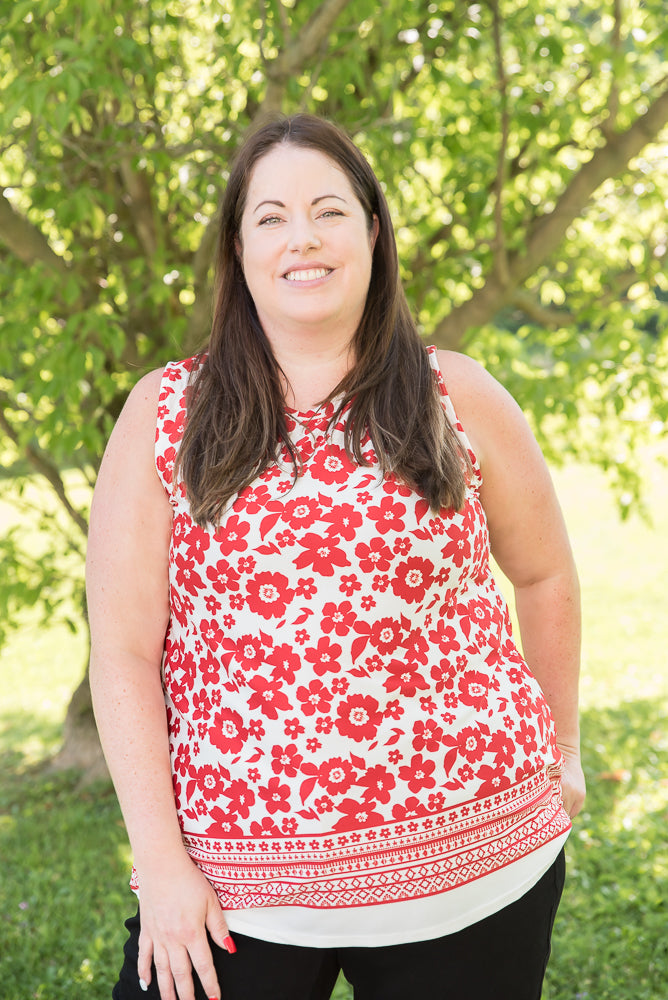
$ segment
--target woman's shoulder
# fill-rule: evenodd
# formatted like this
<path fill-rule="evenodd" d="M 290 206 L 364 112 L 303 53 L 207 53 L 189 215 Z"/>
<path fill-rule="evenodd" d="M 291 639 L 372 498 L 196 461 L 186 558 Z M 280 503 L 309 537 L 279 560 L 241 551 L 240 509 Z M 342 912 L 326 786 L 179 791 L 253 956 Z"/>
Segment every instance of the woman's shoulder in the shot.
<path fill-rule="evenodd" d="M 467 355 L 450 350 L 437 350 L 436 355 L 446 387 L 461 418 L 466 414 L 475 416 L 498 413 L 498 407 L 515 409 L 517 405 L 512 396 L 494 376 L 479 362 Z"/>
<path fill-rule="evenodd" d="M 528 432 L 528 427 L 519 405 L 499 381 L 486 370 L 484 366 L 471 357 L 455 351 L 439 350 L 437 356 L 442 376 L 458 417 L 472 443 L 474 450 L 481 461 L 493 454 L 502 454 L 506 448 L 513 448 Z"/>

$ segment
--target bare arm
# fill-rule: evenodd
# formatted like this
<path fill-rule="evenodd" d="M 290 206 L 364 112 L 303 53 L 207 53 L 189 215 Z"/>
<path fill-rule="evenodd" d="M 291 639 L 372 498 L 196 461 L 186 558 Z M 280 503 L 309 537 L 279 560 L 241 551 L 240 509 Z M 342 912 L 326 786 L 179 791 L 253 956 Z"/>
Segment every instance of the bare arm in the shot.
<path fill-rule="evenodd" d="M 113 432 L 101 466 L 92 506 L 87 561 L 87 591 L 92 640 L 90 675 L 94 707 L 101 741 L 122 809 L 138 872 L 142 913 L 138 975 L 147 983 L 151 980 L 151 959 L 155 961 L 162 1000 L 173 1000 L 175 983 L 180 1000 L 193 1000 L 192 963 L 210 997 L 220 995 L 205 931 L 206 925 L 221 947 L 228 930 L 212 887 L 191 862 L 183 846 L 173 793 L 165 706 L 161 680 L 161 661 L 168 618 L 168 556 L 172 514 L 170 505 L 155 468 L 153 455 L 160 371 L 144 377 L 131 394 Z"/>
<path fill-rule="evenodd" d="M 523 653 L 546 698 L 555 720 L 558 743 L 567 761 L 562 782 L 565 807 L 572 817 L 582 808 L 585 791 L 579 756 L 578 692 L 580 637 L 580 608 L 578 579 L 564 521 L 544 458 L 521 411 L 510 395 L 483 369 L 469 358 L 449 352 L 438 353 L 457 412 L 476 452 L 483 474 L 481 500 L 487 516 L 492 554 L 514 587 Z"/>

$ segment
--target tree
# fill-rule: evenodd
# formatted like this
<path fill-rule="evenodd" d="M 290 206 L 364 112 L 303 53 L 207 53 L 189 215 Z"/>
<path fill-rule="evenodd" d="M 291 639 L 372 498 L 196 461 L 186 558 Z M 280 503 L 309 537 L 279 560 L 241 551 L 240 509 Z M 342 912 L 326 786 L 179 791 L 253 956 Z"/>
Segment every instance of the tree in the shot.
<path fill-rule="evenodd" d="M 106 438 L 132 384 L 144 372 L 199 346 L 207 332 L 216 212 L 234 150 L 247 126 L 273 112 L 311 109 L 337 120 L 361 143 L 385 185 L 394 217 L 410 301 L 429 341 L 467 351 L 483 359 L 526 407 L 549 456 L 571 452 L 610 468 L 626 509 L 639 494 L 635 449 L 666 421 L 667 226 L 668 83 L 663 0 L 481 2 L 406 0 L 182 0 L 80 0 L 2 0 L 3 74 L 0 223 L 0 450 L 7 475 L 1 493 L 26 519 L 38 503 L 38 535 L 29 542 L 20 521 L 0 539 L 4 576 L 0 584 L 0 639 L 30 604 L 48 619 L 64 614 L 76 629 L 86 628 L 81 573 L 90 494 Z M 95 752 L 86 678 L 68 713 L 64 761 L 90 765 Z M 52 504 L 30 492 L 35 473 L 47 485 Z"/>

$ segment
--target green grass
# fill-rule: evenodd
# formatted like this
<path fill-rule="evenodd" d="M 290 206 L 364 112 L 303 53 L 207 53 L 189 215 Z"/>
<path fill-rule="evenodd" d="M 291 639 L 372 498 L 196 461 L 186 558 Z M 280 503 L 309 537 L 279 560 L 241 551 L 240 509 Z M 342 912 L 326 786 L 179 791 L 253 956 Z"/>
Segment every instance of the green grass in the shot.
<path fill-rule="evenodd" d="M 668 725 L 668 617 L 665 612 L 668 553 L 668 473 L 656 467 L 648 492 L 654 528 L 634 519 L 622 525 L 598 472 L 572 467 L 556 475 L 581 573 L 585 621 L 582 703 L 583 753 L 589 788 L 588 802 L 568 843 L 569 880 L 556 925 L 544 1000 L 668 1000 Z M 130 857 L 118 807 L 108 786 L 80 790 L 76 774 L 52 775 L 39 764 L 57 748 L 64 709 L 83 668 L 84 645 L 63 628 L 46 629 L 30 621 L 0 654 L 0 750 L 3 766 L 0 772 L 0 996 L 5 1000 L 106 1000 L 121 960 L 125 918 L 134 904 L 127 886 Z M 342 981 L 335 996 L 343 1000 L 352 994 Z"/>

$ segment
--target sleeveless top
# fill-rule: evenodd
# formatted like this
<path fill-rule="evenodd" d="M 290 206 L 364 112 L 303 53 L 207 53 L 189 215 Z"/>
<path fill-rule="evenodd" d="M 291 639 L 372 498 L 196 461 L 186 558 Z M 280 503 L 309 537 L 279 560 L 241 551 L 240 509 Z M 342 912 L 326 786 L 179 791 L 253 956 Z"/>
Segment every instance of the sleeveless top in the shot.
<path fill-rule="evenodd" d="M 308 412 L 288 411 L 288 429 L 304 463 L 296 483 L 285 451 L 229 504 L 218 526 L 200 527 L 191 519 L 183 482 L 173 482 L 173 466 L 185 422 L 185 394 L 194 359 L 168 364 L 163 375 L 156 436 L 156 467 L 174 511 L 169 561 L 170 617 L 163 658 L 163 677 L 176 805 L 187 851 L 213 885 L 226 912 L 278 906 L 324 909 L 417 901 L 493 877 L 514 864 L 530 873 L 533 857 L 554 857 L 570 827 L 560 793 L 561 758 L 551 714 L 540 688 L 513 642 L 508 610 L 490 571 L 487 523 L 479 497 L 481 474 L 446 390 L 433 347 L 428 352 L 449 419 L 469 449 L 474 468 L 461 512 L 443 509 L 434 517 L 426 500 L 391 474 L 381 477 L 369 437 L 362 443 L 371 467 L 359 466 L 347 456 L 343 444 L 346 409 L 330 428 L 336 402 Z"/>

